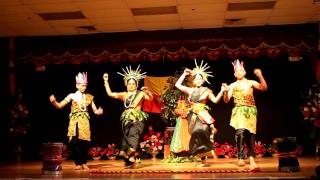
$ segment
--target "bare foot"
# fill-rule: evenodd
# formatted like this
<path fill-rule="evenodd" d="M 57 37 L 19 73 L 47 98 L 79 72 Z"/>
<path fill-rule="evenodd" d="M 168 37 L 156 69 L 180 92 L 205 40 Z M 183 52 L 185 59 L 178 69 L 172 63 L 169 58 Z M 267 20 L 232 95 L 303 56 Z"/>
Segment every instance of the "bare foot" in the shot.
<path fill-rule="evenodd" d="M 82 169 L 85 170 L 89 170 L 89 168 L 86 164 L 82 164 Z"/>
<path fill-rule="evenodd" d="M 209 167 L 209 165 L 206 160 L 206 159 L 202 160 L 201 159 L 201 164 L 198 164 L 197 167 Z"/>
<path fill-rule="evenodd" d="M 255 162 L 254 158 L 253 157 L 249 157 L 250 159 L 250 170 L 253 171 L 259 171 L 259 168 Z"/>
<path fill-rule="evenodd" d="M 125 157 L 126 155 L 127 154 L 123 151 L 120 151 L 119 156 Z"/>
<path fill-rule="evenodd" d="M 201 160 L 201 164 L 198 164 L 197 167 L 208 167 L 209 165 L 206 160 L 205 158 Z"/>
<path fill-rule="evenodd" d="M 81 170 L 83 168 L 79 165 L 75 165 L 77 166 L 73 169 L 76 170 Z"/>
<path fill-rule="evenodd" d="M 238 164 L 238 166 L 244 166 L 245 165 L 245 161 L 243 159 L 239 159 Z"/>
<path fill-rule="evenodd" d="M 134 163 L 132 166 L 133 169 L 137 169 L 142 167 L 142 164 L 140 163 Z"/>
<path fill-rule="evenodd" d="M 254 172 L 259 171 L 260 171 L 260 168 L 256 165 L 250 165 L 250 166 L 249 170 L 252 171 L 256 171 Z"/>
<path fill-rule="evenodd" d="M 209 164 L 205 163 L 206 164 L 200 163 L 202 164 L 199 164 L 195 167 L 209 167 Z"/>
<path fill-rule="evenodd" d="M 212 150 L 211 153 L 213 158 L 216 159 L 217 157 L 217 156 L 214 150 Z"/>
<path fill-rule="evenodd" d="M 135 162 L 135 157 L 130 157 L 129 160 L 131 162 Z"/>

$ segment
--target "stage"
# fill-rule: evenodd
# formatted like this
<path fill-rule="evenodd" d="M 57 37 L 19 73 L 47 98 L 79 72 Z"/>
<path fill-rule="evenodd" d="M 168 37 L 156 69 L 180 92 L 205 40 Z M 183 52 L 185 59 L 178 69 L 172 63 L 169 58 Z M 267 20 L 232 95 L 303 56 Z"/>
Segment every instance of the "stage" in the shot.
<path fill-rule="evenodd" d="M 48 179 L 73 178 L 77 179 L 82 178 L 105 178 L 110 179 L 121 178 L 126 179 L 131 178 L 136 179 L 140 178 L 147 179 L 200 179 L 271 179 L 309 179 L 316 176 L 315 167 L 320 166 L 320 160 L 318 160 L 314 157 L 302 157 L 298 158 L 301 170 L 300 172 L 278 172 L 278 158 L 274 157 L 269 158 L 257 157 L 257 163 L 260 168 L 260 172 L 250 172 L 248 163 L 245 167 L 238 167 L 234 158 L 219 158 L 215 159 L 209 158 L 208 161 L 209 167 L 198 167 L 198 163 L 193 162 L 187 163 L 164 163 L 159 159 L 152 159 L 142 160 L 140 167 L 135 169 L 125 169 L 121 160 L 90 160 L 88 163 L 90 170 L 73 170 L 74 166 L 73 161 L 67 160 L 62 162 L 62 171 L 57 171 L 61 173 L 55 174 L 55 171 L 43 174 L 41 161 L 33 162 L 7 163 L 1 163 L 0 168 L 0 178 L 11 179 L 31 178 L 40 179 Z"/>

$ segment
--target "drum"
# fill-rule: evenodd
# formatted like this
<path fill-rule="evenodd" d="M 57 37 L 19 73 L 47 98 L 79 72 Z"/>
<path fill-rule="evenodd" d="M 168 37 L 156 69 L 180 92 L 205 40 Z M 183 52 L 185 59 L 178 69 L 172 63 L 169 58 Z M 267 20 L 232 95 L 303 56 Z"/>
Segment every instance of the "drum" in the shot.
<path fill-rule="evenodd" d="M 63 151 L 63 143 L 43 143 L 42 146 L 43 161 L 43 165 L 42 170 L 43 174 L 61 174 L 62 172 L 62 163 L 63 159 L 62 155 Z"/>

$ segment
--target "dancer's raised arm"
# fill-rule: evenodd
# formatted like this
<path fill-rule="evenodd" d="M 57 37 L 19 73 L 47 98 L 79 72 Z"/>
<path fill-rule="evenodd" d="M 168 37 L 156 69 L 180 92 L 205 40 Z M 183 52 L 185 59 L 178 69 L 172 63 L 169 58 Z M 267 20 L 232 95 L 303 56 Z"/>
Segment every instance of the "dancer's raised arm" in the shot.
<path fill-rule="evenodd" d="M 95 101 L 92 101 L 91 106 L 93 111 L 96 115 L 100 115 L 103 114 L 103 109 L 101 107 L 97 108 L 94 102 Z"/>
<path fill-rule="evenodd" d="M 223 96 L 223 99 L 225 103 L 228 103 L 232 97 L 233 91 L 233 85 L 232 84 L 226 87 L 227 88 L 225 92 L 224 90 Z"/>
<path fill-rule="evenodd" d="M 176 82 L 175 85 L 178 89 L 185 93 L 190 94 L 192 93 L 192 88 L 190 88 L 186 86 L 182 85 L 182 83 L 184 80 L 186 76 L 191 74 L 191 70 L 187 68 L 186 68 L 183 73 Z"/>
<path fill-rule="evenodd" d="M 149 91 L 148 87 L 145 87 L 145 86 L 141 88 L 141 91 L 144 92 L 144 99 L 149 100 L 151 100 L 153 97 L 152 93 Z"/>
<path fill-rule="evenodd" d="M 260 69 L 256 69 L 255 68 L 254 73 L 258 78 L 260 82 L 261 83 L 254 81 L 253 82 L 253 87 L 258 90 L 262 91 L 266 91 L 268 88 L 267 84 L 262 74 L 262 71 Z"/>
<path fill-rule="evenodd" d="M 109 81 L 108 83 L 109 76 L 106 72 L 103 76 L 105 89 L 107 93 L 107 95 L 113 98 L 119 99 L 121 94 L 121 93 L 112 92 L 110 88 Z"/>
<path fill-rule="evenodd" d="M 55 107 L 58 109 L 61 109 L 68 104 L 71 100 L 72 93 L 71 95 L 70 93 L 67 97 L 60 102 L 57 101 L 54 95 L 51 95 L 49 98 L 50 101 L 53 105 Z"/>
<path fill-rule="evenodd" d="M 227 86 L 224 82 L 221 86 L 221 90 L 220 91 L 217 95 L 217 96 L 214 95 L 212 91 L 211 90 L 208 96 L 211 101 L 216 104 L 219 102 L 222 97 L 225 91 L 226 93 L 227 89 Z"/>

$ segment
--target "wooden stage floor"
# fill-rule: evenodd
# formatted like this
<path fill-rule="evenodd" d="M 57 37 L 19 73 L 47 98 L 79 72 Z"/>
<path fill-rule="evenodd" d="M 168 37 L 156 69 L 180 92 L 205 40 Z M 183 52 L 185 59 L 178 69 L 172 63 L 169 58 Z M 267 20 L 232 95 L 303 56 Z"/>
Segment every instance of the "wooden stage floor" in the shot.
<path fill-rule="evenodd" d="M 0 163 L 0 179 L 83 179 L 99 178 L 108 179 L 114 179 L 118 178 L 123 179 L 176 179 L 310 179 L 316 175 L 315 168 L 320 165 L 320 160 L 318 160 L 314 157 L 300 157 L 298 158 L 301 170 L 300 172 L 278 172 L 278 158 L 274 157 L 270 158 L 257 158 L 257 163 L 260 168 L 261 172 L 248 172 L 248 165 L 240 168 L 236 164 L 236 159 L 232 158 L 228 158 L 208 159 L 209 167 L 197 167 L 197 163 L 163 163 L 160 159 L 152 160 L 142 160 L 141 167 L 137 169 L 125 169 L 121 160 L 91 160 L 87 163 L 90 169 L 89 171 L 79 170 L 73 170 L 74 166 L 73 161 L 68 160 L 62 162 L 62 172 L 58 175 L 54 175 L 44 174 L 42 171 L 42 161 L 32 162 L 8 163 Z"/>

